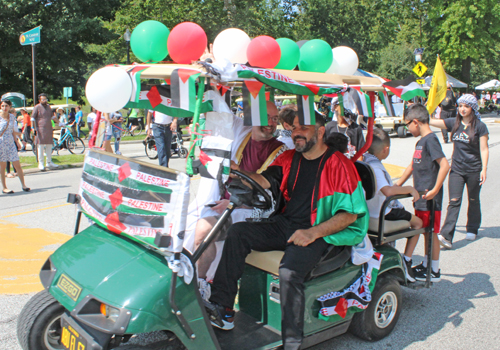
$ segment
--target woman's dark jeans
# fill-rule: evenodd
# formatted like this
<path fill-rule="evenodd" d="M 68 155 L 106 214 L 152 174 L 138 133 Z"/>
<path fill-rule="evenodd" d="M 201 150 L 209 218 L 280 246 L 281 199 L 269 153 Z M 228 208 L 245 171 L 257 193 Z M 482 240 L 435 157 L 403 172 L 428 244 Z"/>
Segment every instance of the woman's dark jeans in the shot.
<path fill-rule="evenodd" d="M 467 223 L 466 228 L 468 233 L 473 233 L 477 235 L 481 222 L 480 195 L 481 186 L 480 185 L 480 173 L 478 172 L 474 173 L 460 174 L 451 169 L 449 177 L 449 203 L 444 224 L 441 230 L 441 235 L 451 243 L 453 239 L 462 201 L 464 187 L 467 186 L 468 196 L 468 204 Z"/>

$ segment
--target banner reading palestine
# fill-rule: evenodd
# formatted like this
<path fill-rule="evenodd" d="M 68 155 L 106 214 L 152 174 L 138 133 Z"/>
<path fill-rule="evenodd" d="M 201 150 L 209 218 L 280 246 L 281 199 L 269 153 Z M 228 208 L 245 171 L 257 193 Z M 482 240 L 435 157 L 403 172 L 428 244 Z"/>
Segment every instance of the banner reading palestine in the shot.
<path fill-rule="evenodd" d="M 181 252 L 182 248 L 189 200 L 189 178 L 186 174 L 155 166 L 100 151 L 91 150 L 85 159 L 79 194 L 81 198 L 80 206 L 83 213 L 99 225 L 114 233 L 126 236 L 141 243 L 158 248 L 154 242 L 158 234 L 171 236 L 170 245 L 166 249 L 170 252 Z"/>

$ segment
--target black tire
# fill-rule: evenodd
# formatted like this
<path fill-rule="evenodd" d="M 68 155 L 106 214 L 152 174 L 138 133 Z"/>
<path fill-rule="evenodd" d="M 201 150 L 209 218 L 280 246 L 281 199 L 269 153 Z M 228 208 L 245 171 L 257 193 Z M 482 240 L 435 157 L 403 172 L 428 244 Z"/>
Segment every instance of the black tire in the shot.
<path fill-rule="evenodd" d="M 386 274 L 378 277 L 376 285 L 372 294 L 372 300 L 367 309 L 354 315 L 350 327 L 350 332 L 354 335 L 362 339 L 370 341 L 376 341 L 381 339 L 390 334 L 396 325 L 401 311 L 402 299 L 401 287 L 395 276 Z"/>
<path fill-rule="evenodd" d="M 152 138 L 145 143 L 145 152 L 149 159 L 150 159 L 154 160 L 158 158 L 158 153 L 156 147 L 155 141 Z"/>
<path fill-rule="evenodd" d="M 83 141 L 79 138 L 75 138 L 74 140 L 68 139 L 67 140 L 67 146 L 70 153 L 75 154 L 83 154 L 85 151 L 85 147 L 86 147 Z"/>
<path fill-rule="evenodd" d="M 186 158 L 188 154 L 188 152 L 186 148 L 182 147 L 179 150 L 179 157 L 182 158 Z"/>
<path fill-rule="evenodd" d="M 407 137 L 407 128 L 404 126 L 399 126 L 397 129 L 397 133 L 399 138 L 403 138 Z"/>
<path fill-rule="evenodd" d="M 23 350 L 54 350 L 63 348 L 60 344 L 60 335 L 61 331 L 60 322 L 60 318 L 66 309 L 47 291 L 43 290 L 31 298 L 23 308 L 19 316 L 17 324 L 17 334 L 18 340 Z"/>

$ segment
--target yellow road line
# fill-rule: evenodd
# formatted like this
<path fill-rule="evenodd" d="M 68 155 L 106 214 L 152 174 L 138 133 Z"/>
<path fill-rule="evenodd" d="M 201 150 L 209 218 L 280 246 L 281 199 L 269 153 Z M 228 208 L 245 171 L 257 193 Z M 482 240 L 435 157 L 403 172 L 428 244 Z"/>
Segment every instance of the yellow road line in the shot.
<path fill-rule="evenodd" d="M 43 264 L 50 255 L 61 245 L 72 237 L 61 233 L 49 232 L 38 228 L 34 229 L 22 227 L 6 221 L 0 221 L 0 259 L 0 294 L 21 294 L 35 292 L 39 291 L 43 289 L 38 276 L 40 270 Z"/>
<path fill-rule="evenodd" d="M 5 216 L 4 216 L 1 218 L 6 218 L 23 215 L 41 211 L 57 208 L 64 206 L 71 205 L 71 203 L 67 203 L 63 204 L 54 206 L 41 208 L 25 212 L 18 213 Z"/>

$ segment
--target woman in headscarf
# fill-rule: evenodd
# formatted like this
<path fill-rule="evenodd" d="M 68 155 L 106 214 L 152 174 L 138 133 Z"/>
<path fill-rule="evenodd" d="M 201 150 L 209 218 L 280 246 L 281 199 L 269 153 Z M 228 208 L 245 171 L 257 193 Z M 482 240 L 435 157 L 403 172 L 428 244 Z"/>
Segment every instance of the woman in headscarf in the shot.
<path fill-rule="evenodd" d="M 458 100 L 458 112 L 456 118 L 440 119 L 434 119 L 430 120 L 431 125 L 451 132 L 451 139 L 454 144 L 451 169 L 449 177 L 449 203 L 445 222 L 438 237 L 442 246 L 451 249 L 456 225 L 461 205 L 464 186 L 467 186 L 468 194 L 468 215 L 466 228 L 467 232 L 466 239 L 471 241 L 476 239 L 481 222 L 480 195 L 480 190 L 486 179 L 489 154 L 488 143 L 489 134 L 487 126 L 481 121 L 476 98 L 470 94 L 464 94 Z"/>

